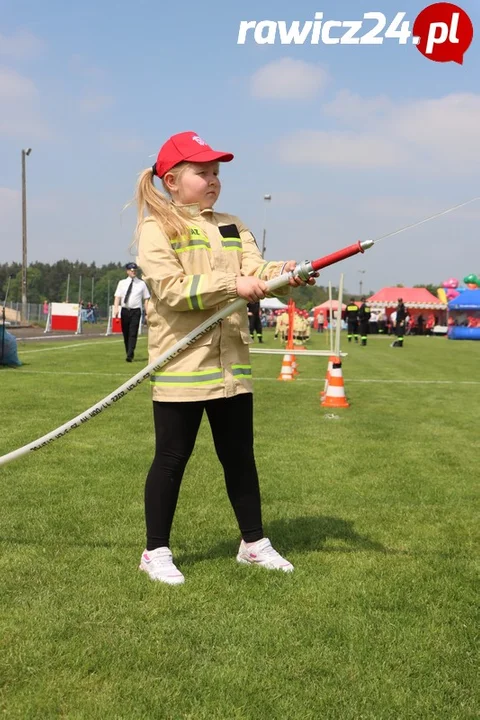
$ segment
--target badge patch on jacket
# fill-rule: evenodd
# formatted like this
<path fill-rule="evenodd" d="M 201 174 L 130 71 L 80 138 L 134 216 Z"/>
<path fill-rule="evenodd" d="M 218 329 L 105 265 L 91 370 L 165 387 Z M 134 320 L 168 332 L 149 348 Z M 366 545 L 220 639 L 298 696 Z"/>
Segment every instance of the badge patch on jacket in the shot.
<path fill-rule="evenodd" d="M 240 236 L 239 230 L 235 224 L 228 224 L 230 225 L 219 226 L 218 228 L 220 233 L 222 237 L 222 246 L 224 250 L 233 251 L 242 251 L 242 242 Z"/>

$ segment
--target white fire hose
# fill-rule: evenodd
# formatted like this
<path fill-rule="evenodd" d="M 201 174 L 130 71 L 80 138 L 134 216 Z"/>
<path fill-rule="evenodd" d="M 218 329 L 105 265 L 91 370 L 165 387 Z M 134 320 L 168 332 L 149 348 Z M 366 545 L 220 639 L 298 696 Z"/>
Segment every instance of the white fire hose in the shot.
<path fill-rule="evenodd" d="M 151 375 L 154 371 L 163 367 L 184 350 L 195 343 L 197 339 L 211 330 L 230 314 L 243 308 L 247 302 L 243 299 L 238 298 L 224 307 L 198 326 L 159 357 L 107 396 L 82 413 L 66 423 L 36 440 L 18 449 L 0 457 L 0 467 L 30 452 L 35 451 L 64 436 L 71 430 L 80 426 L 118 401 Z M 296 275 L 306 279 L 313 274 L 310 263 L 306 262 L 297 266 L 294 272 L 286 273 L 265 283 L 269 293 L 287 284 L 289 279 Z"/>

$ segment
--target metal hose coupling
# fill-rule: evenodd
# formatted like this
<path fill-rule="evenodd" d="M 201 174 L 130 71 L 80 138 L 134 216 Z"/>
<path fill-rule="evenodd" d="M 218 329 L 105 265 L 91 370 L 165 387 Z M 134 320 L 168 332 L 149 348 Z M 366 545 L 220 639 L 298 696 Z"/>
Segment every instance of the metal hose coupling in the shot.
<path fill-rule="evenodd" d="M 315 271 L 310 260 L 305 260 L 297 265 L 293 271 L 292 274 L 293 277 L 298 277 L 304 281 L 308 281 L 311 277 L 315 275 Z"/>

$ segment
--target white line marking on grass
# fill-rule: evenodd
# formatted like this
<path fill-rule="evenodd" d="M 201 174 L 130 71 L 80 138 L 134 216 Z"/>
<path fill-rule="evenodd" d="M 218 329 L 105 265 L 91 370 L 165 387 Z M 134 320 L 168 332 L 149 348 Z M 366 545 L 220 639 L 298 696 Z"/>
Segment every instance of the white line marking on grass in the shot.
<path fill-rule="evenodd" d="M 50 347 L 37 349 L 33 350 L 25 350 L 19 349 L 17 353 L 21 356 L 27 354 L 52 351 L 56 350 L 69 349 L 75 349 L 80 347 L 84 347 L 92 345 L 97 345 L 105 343 L 113 344 L 123 342 L 123 340 L 117 339 L 111 339 L 113 340 L 108 340 L 88 342 L 83 341 L 76 343 L 54 347 Z M 140 339 L 145 339 L 143 338 L 137 338 Z"/>
<path fill-rule="evenodd" d="M 56 335 L 52 335 L 44 334 L 46 335 L 25 337 L 18 336 L 17 339 L 18 342 L 25 342 L 37 340 L 64 340 L 70 338 L 78 338 L 78 334 Z M 105 337 L 105 333 L 88 333 L 88 337 Z"/>
<path fill-rule="evenodd" d="M 397 380 L 391 379 L 347 379 L 347 383 L 357 382 L 362 383 L 369 383 L 388 384 L 392 383 L 403 384 L 433 384 L 456 385 L 480 385 L 480 381 L 465 381 L 443 380 L 407 380 L 401 379 Z M 125 377 L 125 373 L 80 372 L 70 371 L 48 371 L 20 369 L 18 370 L 23 373 L 34 374 L 63 375 L 96 376 L 114 377 L 113 376 Z M 325 378 L 297 378 L 292 382 L 309 383 L 320 383 L 324 382 Z M 269 381 L 274 382 L 278 382 L 277 378 L 257 377 L 253 376 L 253 380 L 259 382 Z"/>
<path fill-rule="evenodd" d="M 97 376 L 112 377 L 116 376 L 121 377 L 128 377 L 128 374 L 115 372 L 117 373 L 88 372 L 60 371 L 42 371 L 22 369 L 22 374 L 37 374 L 60 375 L 87 376 Z"/>
<path fill-rule="evenodd" d="M 347 383 L 357 382 L 362 383 L 380 383 L 417 384 L 435 384 L 458 385 L 480 385 L 480 381 L 465 381 L 443 380 L 409 380 L 401 379 L 397 380 L 393 379 L 358 379 L 346 378 Z M 325 382 L 325 377 L 319 378 L 297 378 L 292 382 L 314 383 L 312 382 L 319 383 Z M 277 378 L 268 378 L 256 377 L 253 375 L 253 381 L 272 381 L 277 382 Z"/>

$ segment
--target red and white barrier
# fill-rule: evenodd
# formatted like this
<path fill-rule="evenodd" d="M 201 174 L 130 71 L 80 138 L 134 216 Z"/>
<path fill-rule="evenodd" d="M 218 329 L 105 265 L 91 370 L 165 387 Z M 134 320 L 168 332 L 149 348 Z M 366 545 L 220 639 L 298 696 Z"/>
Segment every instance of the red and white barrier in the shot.
<path fill-rule="evenodd" d="M 69 331 L 78 334 L 82 334 L 82 307 L 77 303 L 64 303 L 52 302 L 49 305 L 46 327 L 44 333 L 55 331 Z"/>

